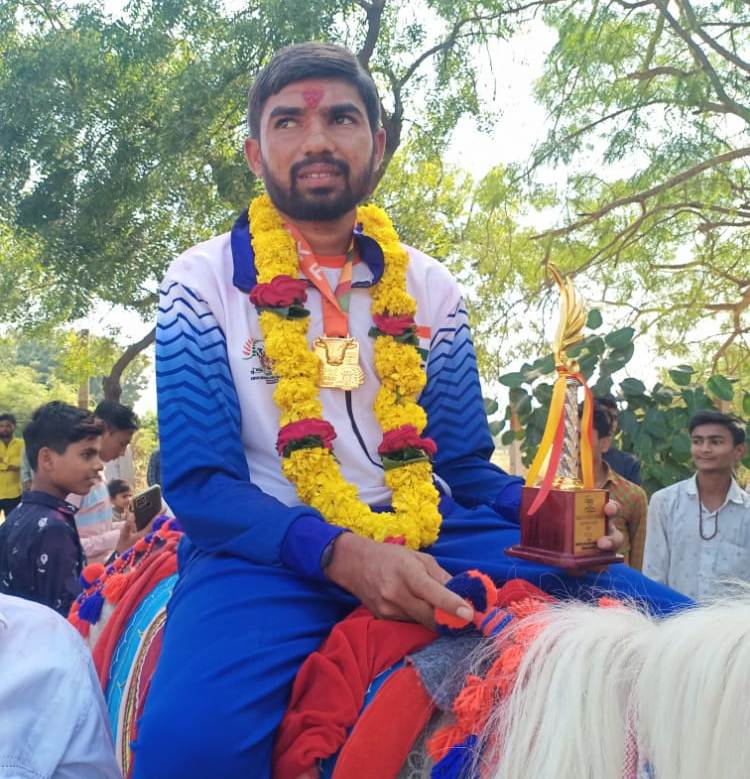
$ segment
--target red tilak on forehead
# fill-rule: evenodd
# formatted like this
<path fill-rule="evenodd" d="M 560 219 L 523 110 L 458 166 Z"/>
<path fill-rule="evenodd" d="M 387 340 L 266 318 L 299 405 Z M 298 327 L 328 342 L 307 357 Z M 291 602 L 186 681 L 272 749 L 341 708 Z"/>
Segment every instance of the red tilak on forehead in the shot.
<path fill-rule="evenodd" d="M 307 107 L 312 108 L 316 108 L 321 101 L 324 95 L 324 90 L 320 88 L 310 88 L 303 91 L 303 98 Z"/>

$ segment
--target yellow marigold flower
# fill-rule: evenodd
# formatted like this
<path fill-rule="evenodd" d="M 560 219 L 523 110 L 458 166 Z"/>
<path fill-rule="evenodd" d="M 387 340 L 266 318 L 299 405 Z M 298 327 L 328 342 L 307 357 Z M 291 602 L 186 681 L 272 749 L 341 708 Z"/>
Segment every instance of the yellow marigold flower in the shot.
<path fill-rule="evenodd" d="M 392 537 L 403 537 L 410 548 L 430 545 L 437 537 L 441 520 L 438 508 L 439 496 L 432 483 L 432 470 L 429 462 L 412 463 L 385 472 L 385 483 L 392 491 L 393 513 L 375 513 L 359 499 L 356 487 L 345 480 L 331 452 L 322 446 L 294 451 L 282 461 L 282 473 L 294 484 L 301 499 L 318 510 L 328 521 L 379 541 Z M 322 418 L 322 409 L 317 384 L 319 364 L 306 339 L 308 319 L 290 320 L 269 312 L 261 312 L 260 324 L 266 343 L 266 351 L 280 380 L 273 397 L 281 412 L 280 425 L 306 418 Z M 416 348 L 380 336 L 375 343 L 374 365 L 382 384 L 374 404 L 374 414 L 384 432 L 411 423 L 420 433 L 427 423 L 425 411 L 415 402 L 426 378 Z M 364 232 L 380 244 L 385 260 L 383 279 L 371 289 L 372 313 L 415 316 L 417 303 L 407 291 L 406 278 L 409 258 L 385 212 L 373 205 L 358 208 L 357 219 L 363 223 Z M 295 243 L 268 197 L 264 195 L 251 202 L 249 212 L 258 279 L 266 283 L 279 275 L 297 276 L 299 272 Z"/>

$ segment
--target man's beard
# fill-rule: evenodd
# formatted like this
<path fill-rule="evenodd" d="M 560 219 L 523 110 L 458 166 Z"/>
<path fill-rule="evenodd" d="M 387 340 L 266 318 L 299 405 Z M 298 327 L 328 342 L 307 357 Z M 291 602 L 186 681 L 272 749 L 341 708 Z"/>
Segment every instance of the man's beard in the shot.
<path fill-rule="evenodd" d="M 294 164 L 290 170 L 291 187 L 288 189 L 272 175 L 264 160 L 261 158 L 264 183 L 272 202 L 279 211 L 298 221 L 335 221 L 353 209 L 370 194 L 374 165 L 374 151 L 366 168 L 357 178 L 352 179 L 350 167 L 347 163 L 329 156 L 319 155 Z M 297 187 L 297 180 L 302 171 L 311 164 L 325 164 L 335 167 L 341 176 L 345 187 L 335 195 L 331 194 L 328 186 L 311 189 L 302 194 Z"/>

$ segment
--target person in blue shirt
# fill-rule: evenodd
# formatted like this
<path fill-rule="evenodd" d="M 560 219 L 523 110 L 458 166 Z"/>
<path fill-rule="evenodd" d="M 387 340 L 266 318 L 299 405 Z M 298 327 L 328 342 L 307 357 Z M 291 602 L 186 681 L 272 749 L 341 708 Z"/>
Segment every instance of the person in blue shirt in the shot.
<path fill-rule="evenodd" d="M 100 439 L 103 427 L 90 413 L 55 400 L 37 409 L 24 432 L 26 450 L 33 473 L 31 490 L 23 493 L 21 502 L 0 528 L 0 592 L 25 598 L 47 605 L 65 617 L 81 588 L 79 579 L 85 560 L 75 521 L 75 508 L 64 499 L 71 492 L 86 493 L 94 483 L 103 467 L 100 457 Z"/>
<path fill-rule="evenodd" d="M 467 315 L 457 283 L 439 262 L 408 246 L 407 286 L 417 308 L 413 335 L 425 354 L 426 383 L 414 411 L 428 418 L 424 434 L 438 446 L 432 465 L 442 523 L 438 540 L 424 550 L 382 542 L 337 527 L 299 497 L 279 466 L 279 393 L 304 404 L 309 387 L 276 376 L 256 309 L 248 296 L 259 286 L 253 241 L 273 220 L 253 222 L 244 211 L 230 232 L 189 249 L 172 264 L 161 286 L 156 341 L 156 365 L 163 488 L 166 498 L 187 533 L 180 551 L 180 574 L 169 607 L 162 650 L 134 745 L 134 779 L 268 779 L 274 733 L 284 713 L 294 677 L 307 656 L 316 650 L 335 624 L 362 602 L 378 617 L 431 623 L 436 605 L 461 616 L 470 605 L 443 586 L 452 574 L 478 567 L 498 581 L 521 576 L 556 595 L 590 597 L 605 590 L 644 601 L 664 613 L 689 601 L 622 565 L 580 577 L 505 556 L 505 549 L 519 541 L 519 508 L 523 482 L 491 464 L 492 447 Z M 263 180 L 276 213 L 310 245 L 308 250 L 297 238 L 297 257 L 315 255 L 314 277 L 337 289 L 349 262 L 345 303 L 348 332 L 359 341 L 364 382 L 359 388 L 316 387 L 327 424 L 335 426 L 334 453 L 361 500 L 375 511 L 389 511 L 390 492 L 383 487 L 386 462 L 377 452 L 384 433 L 372 413 L 380 384 L 373 367 L 371 292 L 385 272 L 384 248 L 356 222 L 356 207 L 370 192 L 386 146 L 378 95 L 371 77 L 347 50 L 326 44 L 302 44 L 283 49 L 263 68 L 250 91 L 246 157 L 253 172 Z M 307 285 L 308 338 L 329 334 L 318 284 L 287 278 L 294 288 Z M 616 535 L 599 538 L 599 548 L 613 549 L 619 541 Z"/>

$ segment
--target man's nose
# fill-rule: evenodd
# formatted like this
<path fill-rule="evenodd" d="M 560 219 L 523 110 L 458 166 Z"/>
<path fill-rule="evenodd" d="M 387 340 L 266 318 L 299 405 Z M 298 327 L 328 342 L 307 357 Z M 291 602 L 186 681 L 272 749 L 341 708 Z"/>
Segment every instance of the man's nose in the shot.
<path fill-rule="evenodd" d="M 304 139 L 302 151 L 307 155 L 320 154 L 328 152 L 331 153 L 335 150 L 335 143 L 331 134 L 327 123 L 321 119 L 316 118 L 310 124 Z"/>

